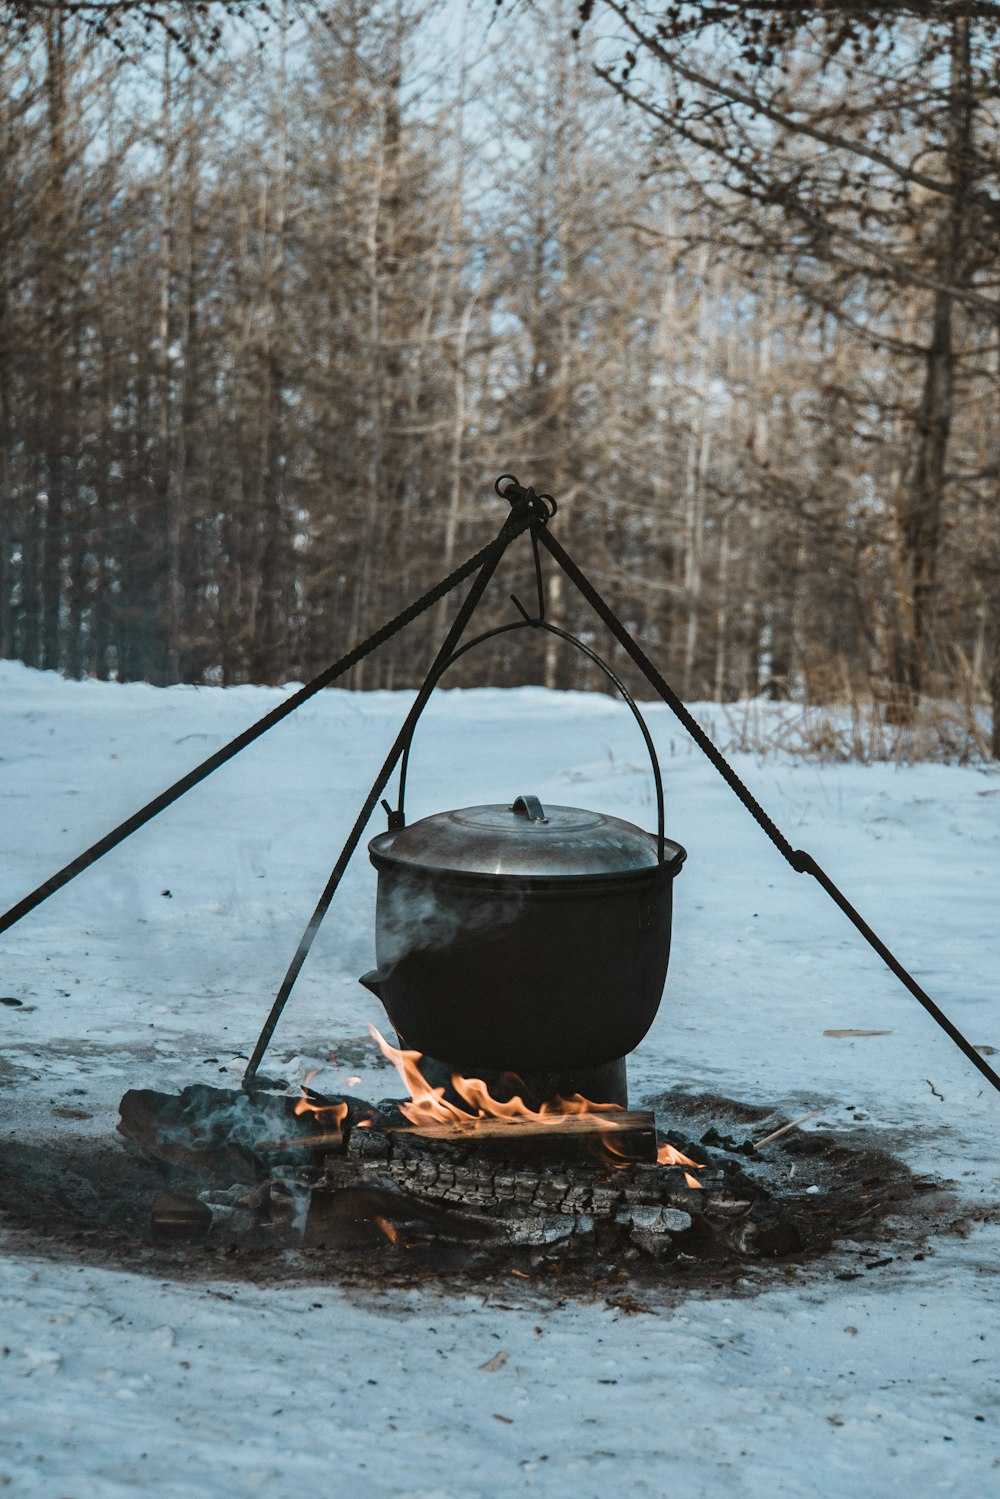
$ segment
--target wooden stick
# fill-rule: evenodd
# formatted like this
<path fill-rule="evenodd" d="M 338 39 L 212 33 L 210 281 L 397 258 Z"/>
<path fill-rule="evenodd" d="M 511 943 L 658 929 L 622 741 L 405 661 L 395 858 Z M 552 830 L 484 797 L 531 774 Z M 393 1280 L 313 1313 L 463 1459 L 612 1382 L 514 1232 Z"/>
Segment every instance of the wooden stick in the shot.
<path fill-rule="evenodd" d="M 430 1139 L 460 1142 L 469 1139 L 513 1138 L 531 1136 L 574 1135 L 606 1135 L 612 1138 L 618 1134 L 655 1129 L 655 1117 L 651 1112 L 618 1110 L 598 1113 L 564 1114 L 554 1113 L 526 1118 L 478 1117 L 470 1115 L 467 1119 L 390 1127 L 385 1133 L 415 1135 Z"/>
<path fill-rule="evenodd" d="M 469 1115 L 468 1120 L 404 1126 L 385 1130 L 387 1136 L 407 1136 L 441 1149 L 470 1147 L 492 1156 L 509 1152 L 514 1156 L 560 1160 L 592 1158 L 595 1154 L 617 1159 L 619 1163 L 654 1162 L 657 1151 L 655 1117 L 651 1112 L 617 1110 L 613 1112 L 582 1114 L 556 1114 L 523 1118 L 477 1118 Z"/>
<path fill-rule="evenodd" d="M 804 1123 L 820 1114 L 823 1110 L 819 1108 L 792 1121 L 764 1137 L 754 1145 L 754 1150 L 759 1150 L 764 1146 Z"/>
<path fill-rule="evenodd" d="M 895 1033 L 890 1030 L 849 1029 L 828 1029 L 823 1032 L 824 1037 L 840 1038 L 871 1037 L 889 1035 Z"/>
<path fill-rule="evenodd" d="M 255 1142 L 253 1150 L 263 1152 L 274 1152 L 326 1146 L 339 1149 L 343 1146 L 344 1140 L 342 1131 L 338 1131 L 291 1138 Z"/>

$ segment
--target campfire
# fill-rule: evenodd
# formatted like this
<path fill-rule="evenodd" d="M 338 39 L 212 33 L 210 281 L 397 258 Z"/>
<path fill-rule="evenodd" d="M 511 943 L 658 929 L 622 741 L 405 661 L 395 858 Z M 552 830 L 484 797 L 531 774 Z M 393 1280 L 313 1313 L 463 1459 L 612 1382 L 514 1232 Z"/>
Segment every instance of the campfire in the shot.
<path fill-rule="evenodd" d="M 410 1096 L 398 1108 L 417 1134 L 430 1138 L 506 1138 L 512 1144 L 530 1129 L 567 1136 L 575 1135 L 593 1144 L 595 1156 L 613 1168 L 629 1167 L 644 1157 L 633 1152 L 644 1147 L 647 1130 L 655 1128 L 653 1115 L 631 1113 L 618 1104 L 594 1102 L 577 1093 L 542 1102 L 537 1110 L 531 1109 L 517 1092 L 507 1101 L 494 1097 L 483 1080 L 452 1073 L 451 1089 L 461 1101 L 461 1106 L 447 1099 L 445 1086 L 431 1087 L 422 1070 L 422 1053 L 393 1047 L 371 1023 L 368 1028 L 384 1057 L 391 1062 Z M 655 1158 L 659 1165 L 698 1166 L 666 1141 L 656 1149 Z M 700 1190 L 701 1183 L 685 1170 L 687 1186 Z M 514 1086 L 520 1079 L 512 1075 Z"/>
<path fill-rule="evenodd" d="M 800 1132 L 797 1118 L 781 1123 L 766 1109 L 743 1111 L 743 1125 L 724 1101 L 667 1095 L 657 1104 L 677 1121 L 666 1139 L 655 1113 L 570 1093 L 532 1104 L 514 1076 L 503 1087 L 455 1070 L 444 1082 L 427 1076 L 429 1059 L 413 1049 L 392 1044 L 372 1025 L 372 1041 L 397 1074 L 406 1097 L 372 1103 L 353 1094 L 323 1095 L 312 1072 L 296 1092 L 250 1094 L 196 1086 L 177 1096 L 133 1091 L 122 1098 L 120 1130 L 133 1157 L 165 1172 L 170 1191 L 153 1194 L 150 1222 L 154 1242 L 177 1249 L 193 1241 L 257 1254 L 296 1247 L 343 1272 L 405 1265 L 518 1273 L 657 1274 L 799 1256 L 830 1246 L 840 1234 L 859 1235 L 916 1190 L 904 1166 L 881 1153 L 847 1149 L 839 1138 Z"/>
<path fill-rule="evenodd" d="M 296 1246 L 309 1253 L 370 1257 L 374 1252 L 437 1267 L 546 1265 L 657 1267 L 765 1260 L 803 1253 L 895 1199 L 895 1186 L 876 1201 L 845 1190 L 849 1176 L 775 1167 L 807 1146 L 795 1132 L 810 1116 L 768 1124 L 755 1139 L 721 1129 L 718 1118 L 661 1129 L 654 1110 L 629 1107 L 625 1055 L 643 1037 L 660 1003 L 670 937 L 672 888 L 685 852 L 664 837 L 662 799 L 655 836 L 614 818 L 521 795 L 512 802 L 439 813 L 408 826 L 400 819 L 370 844 L 379 879 L 375 937 L 379 968 L 360 981 L 384 1003 L 399 1044 L 370 1025 L 371 1042 L 396 1071 L 405 1097 L 371 1102 L 350 1093 L 321 1093 L 311 1071 L 296 1094 L 248 1073 L 238 1094 L 195 1086 L 176 1096 L 131 1092 L 123 1097 L 120 1130 L 134 1154 L 185 1173 L 187 1192 L 157 1193 L 150 1212 L 154 1238 L 171 1244 L 190 1238 L 255 1249 Z M 894 1162 L 888 1176 L 897 1185 L 909 1176 Z"/>

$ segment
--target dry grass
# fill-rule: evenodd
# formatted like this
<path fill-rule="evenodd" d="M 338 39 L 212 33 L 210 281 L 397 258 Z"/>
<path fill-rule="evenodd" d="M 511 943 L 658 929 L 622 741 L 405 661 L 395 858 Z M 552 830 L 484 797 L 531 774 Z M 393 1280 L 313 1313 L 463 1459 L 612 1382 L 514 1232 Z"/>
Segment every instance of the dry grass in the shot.
<path fill-rule="evenodd" d="M 846 701 L 805 705 L 750 699 L 701 714 L 704 725 L 723 752 L 741 752 L 763 757 L 777 753 L 829 762 L 892 762 L 898 764 L 929 762 L 956 764 L 980 763 L 989 760 L 989 710 L 970 694 L 948 699 L 923 700 L 911 724 L 892 723 L 886 704 L 873 697 L 850 696 Z"/>
<path fill-rule="evenodd" d="M 964 765 L 992 762 L 990 697 L 982 662 L 973 662 L 959 647 L 938 658 L 936 676 L 928 678 L 929 691 L 909 717 L 899 712 L 899 698 L 888 681 L 872 681 L 862 690 L 846 660 L 814 663 L 800 686 L 806 702 L 776 702 L 760 697 L 713 706 L 703 714 L 707 728 L 712 719 L 712 736 L 722 750 L 764 756 L 775 753 L 827 762 L 895 763 L 900 765 L 927 762 Z"/>

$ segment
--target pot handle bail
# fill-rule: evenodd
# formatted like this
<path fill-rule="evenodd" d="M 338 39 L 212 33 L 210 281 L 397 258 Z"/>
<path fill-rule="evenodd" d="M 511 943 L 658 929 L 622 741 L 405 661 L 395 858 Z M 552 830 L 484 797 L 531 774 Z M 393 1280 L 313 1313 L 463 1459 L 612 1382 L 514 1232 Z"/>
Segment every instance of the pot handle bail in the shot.
<path fill-rule="evenodd" d="M 658 865 L 675 868 L 676 855 L 667 856 L 667 842 L 665 836 L 665 808 L 662 775 L 651 733 L 631 693 L 612 667 L 581 639 L 543 619 L 521 619 L 488 630 L 461 645 L 438 669 L 431 679 L 431 687 L 436 687 L 447 670 L 470 650 L 511 632 L 531 628 L 553 636 L 578 649 L 602 672 L 620 694 L 640 730 L 649 756 L 656 794 L 657 824 L 656 840 Z M 414 732 L 417 725 L 416 719 L 411 725 L 400 758 L 398 803 L 394 810 L 383 802 L 389 817 L 389 830 L 405 827 L 404 803 L 406 783 Z M 510 809 L 530 821 L 548 821 L 537 798 L 526 796 L 517 799 Z M 527 810 L 530 803 L 542 814 L 540 819 Z"/>
<path fill-rule="evenodd" d="M 547 823 L 548 819 L 540 801 L 535 795 L 519 795 L 508 810 L 524 816 L 530 823 Z"/>

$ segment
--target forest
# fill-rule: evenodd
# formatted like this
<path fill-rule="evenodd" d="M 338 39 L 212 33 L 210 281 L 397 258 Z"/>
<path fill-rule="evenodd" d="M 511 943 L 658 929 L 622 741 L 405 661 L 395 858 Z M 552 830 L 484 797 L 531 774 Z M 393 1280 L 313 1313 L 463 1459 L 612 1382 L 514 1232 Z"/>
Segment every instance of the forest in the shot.
<path fill-rule="evenodd" d="M 0 4 L 0 655 L 75 677 L 172 683 L 280 683 L 308 678 L 485 543 L 503 520 L 492 480 L 505 469 L 559 499 L 559 535 L 685 699 L 843 705 L 881 725 L 911 727 L 939 707 L 936 749 L 949 758 L 1000 758 L 1000 6 L 970 1 L 689 5 L 627 0 L 331 0 L 331 4 L 27 4 Z M 598 687 L 587 663 L 529 634 L 461 664 L 454 682 Z M 353 670 L 351 688 L 399 688 L 418 682 L 448 616 L 438 609 Z M 599 646 L 592 620 L 554 572 L 548 579 L 550 617 Z M 503 587 L 483 605 L 489 624 L 511 616 Z M 513 585 L 531 587 L 526 549 Z"/>

